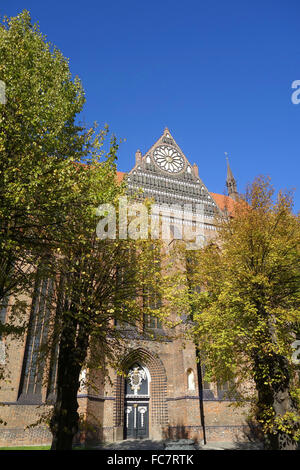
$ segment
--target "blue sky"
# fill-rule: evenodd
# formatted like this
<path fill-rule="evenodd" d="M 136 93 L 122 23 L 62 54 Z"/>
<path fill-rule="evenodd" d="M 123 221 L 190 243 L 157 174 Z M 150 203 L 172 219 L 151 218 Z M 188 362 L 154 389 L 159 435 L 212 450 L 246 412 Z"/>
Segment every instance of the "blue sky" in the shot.
<path fill-rule="evenodd" d="M 39 21 L 41 30 L 70 60 L 71 71 L 82 79 L 87 101 L 81 117 L 87 123 L 108 124 L 117 137 L 126 139 L 119 151 L 118 169 L 126 172 L 133 166 L 135 150 L 139 147 L 144 154 L 167 126 L 191 163 L 197 162 L 199 174 L 210 191 L 223 193 L 225 189 L 226 165 L 224 151 L 228 152 L 232 169 L 240 191 L 259 174 L 269 175 L 276 189 L 295 189 L 295 209 L 300 211 L 300 106 L 292 103 L 292 82 L 300 79 L 300 0 L 216 0 L 212 1 L 192 0 L 152 0 L 148 2 L 132 0 L 92 0 L 88 2 L 76 1 L 1 0 L 0 15 L 14 16 L 24 9 L 30 10 L 33 21 Z"/>

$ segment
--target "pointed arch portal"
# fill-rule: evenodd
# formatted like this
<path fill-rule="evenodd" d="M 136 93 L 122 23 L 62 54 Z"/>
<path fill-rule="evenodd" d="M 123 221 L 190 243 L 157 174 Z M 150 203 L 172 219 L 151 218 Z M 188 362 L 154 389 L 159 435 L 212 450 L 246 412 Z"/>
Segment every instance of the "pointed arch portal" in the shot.
<path fill-rule="evenodd" d="M 155 436 L 161 434 L 168 421 L 167 414 L 166 389 L 167 382 L 165 369 L 161 361 L 158 356 L 140 348 L 130 352 L 125 358 L 122 365 L 123 370 L 126 372 L 126 377 L 117 376 L 116 387 L 116 394 L 115 425 L 123 427 L 123 437 L 133 439 L 142 439 Z"/>

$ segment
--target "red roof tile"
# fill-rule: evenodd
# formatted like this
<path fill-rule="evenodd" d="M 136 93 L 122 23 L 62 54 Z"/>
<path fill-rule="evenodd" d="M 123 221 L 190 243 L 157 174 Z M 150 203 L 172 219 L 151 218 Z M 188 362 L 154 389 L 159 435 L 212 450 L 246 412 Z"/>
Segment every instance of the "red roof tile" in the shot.
<path fill-rule="evenodd" d="M 219 194 L 215 193 L 210 193 L 210 194 L 213 198 L 215 202 L 222 211 L 227 210 L 227 212 L 231 215 L 235 214 L 234 213 L 235 207 L 236 202 L 229 196 Z"/>
<path fill-rule="evenodd" d="M 126 173 L 124 172 L 117 171 L 117 181 L 118 183 L 122 182 L 123 179 Z"/>

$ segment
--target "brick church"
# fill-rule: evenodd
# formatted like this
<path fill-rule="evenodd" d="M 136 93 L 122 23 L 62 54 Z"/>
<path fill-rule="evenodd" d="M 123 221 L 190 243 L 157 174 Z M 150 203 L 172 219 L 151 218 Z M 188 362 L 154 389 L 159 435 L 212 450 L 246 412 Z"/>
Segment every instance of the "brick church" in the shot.
<path fill-rule="evenodd" d="M 232 408 L 226 394 L 226 384 L 221 386 L 205 382 L 203 378 L 203 369 L 196 361 L 196 351 L 193 343 L 185 343 L 184 347 L 179 335 L 173 340 L 167 335 L 165 341 L 152 341 L 136 335 L 129 335 L 127 347 L 123 357 L 123 368 L 128 374 L 124 377 L 110 370 L 110 384 L 99 379 L 97 390 L 85 386 L 81 387 L 78 394 L 79 412 L 84 413 L 87 421 L 93 423 L 92 428 L 76 437 L 81 443 L 86 439 L 113 441 L 125 439 L 157 439 L 189 437 L 202 441 L 245 439 L 246 427 L 242 412 Z M 211 193 L 200 178 L 197 165 L 190 162 L 176 143 L 167 127 L 161 136 L 144 155 L 138 150 L 135 155 L 135 165 L 127 174 L 118 172 L 119 181 L 126 179 L 129 194 L 134 194 L 141 188 L 143 197 L 151 197 L 161 206 L 176 204 L 179 208 L 187 204 L 193 209 L 199 203 L 203 209 L 201 224 L 203 236 L 207 239 L 213 238 L 215 231 L 214 219 L 216 213 L 230 215 L 234 207 L 234 201 L 237 196 L 237 185 L 227 161 L 227 195 Z M 47 330 L 47 310 L 40 294 L 34 296 L 29 314 L 31 318 L 31 327 L 26 337 L 20 342 L 0 343 L 0 359 L 10 373 L 10 380 L 0 388 L 1 418 L 7 425 L 0 424 L 0 446 L 13 445 L 45 444 L 51 442 L 51 435 L 48 429 L 42 425 L 27 427 L 37 422 L 40 414 L 50 409 L 54 391 L 43 385 L 45 382 L 39 373 L 34 357 L 43 341 Z M 148 327 L 163 335 L 164 329 L 157 318 L 149 318 Z M 9 313 L 4 308 L 0 315 L 2 322 Z M 45 281 L 40 289 L 45 292 L 51 287 Z M 55 376 L 55 367 L 50 371 Z"/>

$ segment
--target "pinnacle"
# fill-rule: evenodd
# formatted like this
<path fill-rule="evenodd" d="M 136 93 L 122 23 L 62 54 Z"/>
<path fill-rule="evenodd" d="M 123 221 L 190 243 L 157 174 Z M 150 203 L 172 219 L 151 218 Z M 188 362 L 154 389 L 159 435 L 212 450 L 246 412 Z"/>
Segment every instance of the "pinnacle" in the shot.
<path fill-rule="evenodd" d="M 228 182 L 234 180 L 234 177 L 229 164 L 228 154 L 226 151 L 225 154 L 227 162 L 227 180 Z"/>

